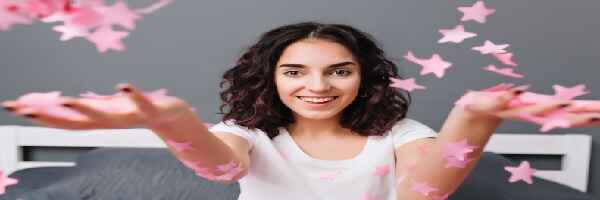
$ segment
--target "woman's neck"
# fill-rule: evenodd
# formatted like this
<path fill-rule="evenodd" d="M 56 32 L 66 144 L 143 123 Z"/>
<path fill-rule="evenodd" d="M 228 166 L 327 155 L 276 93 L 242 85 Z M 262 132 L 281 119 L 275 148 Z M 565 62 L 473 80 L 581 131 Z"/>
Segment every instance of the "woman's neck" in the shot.
<path fill-rule="evenodd" d="M 324 137 L 335 137 L 343 135 L 348 135 L 351 131 L 348 129 L 342 127 L 339 122 L 339 118 L 336 117 L 328 119 L 310 119 L 296 116 L 295 122 L 288 127 L 288 131 L 292 134 L 296 136 L 315 138 Z"/>

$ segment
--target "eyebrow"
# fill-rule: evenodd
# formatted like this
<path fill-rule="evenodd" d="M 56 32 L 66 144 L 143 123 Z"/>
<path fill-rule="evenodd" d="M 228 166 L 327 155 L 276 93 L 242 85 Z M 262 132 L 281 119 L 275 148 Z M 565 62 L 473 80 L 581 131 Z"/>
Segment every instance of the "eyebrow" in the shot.
<path fill-rule="evenodd" d="M 349 61 L 345 61 L 347 62 L 342 62 L 330 65 L 326 68 L 333 68 L 348 65 L 356 65 L 356 63 Z M 289 63 L 291 64 L 283 64 L 279 65 L 279 67 L 283 67 L 298 68 L 304 68 L 307 66 L 300 64 L 293 64 Z"/>

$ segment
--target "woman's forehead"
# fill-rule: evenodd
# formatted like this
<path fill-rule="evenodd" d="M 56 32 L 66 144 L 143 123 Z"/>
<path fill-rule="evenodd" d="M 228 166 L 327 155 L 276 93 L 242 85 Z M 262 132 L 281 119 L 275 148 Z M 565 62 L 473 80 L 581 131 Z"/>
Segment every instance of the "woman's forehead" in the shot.
<path fill-rule="evenodd" d="M 278 61 L 278 66 L 284 64 L 299 64 L 309 66 L 320 66 L 325 67 L 343 62 L 352 62 L 356 63 L 354 56 L 346 47 L 338 43 L 320 39 L 306 39 L 290 44 L 283 52 Z"/>

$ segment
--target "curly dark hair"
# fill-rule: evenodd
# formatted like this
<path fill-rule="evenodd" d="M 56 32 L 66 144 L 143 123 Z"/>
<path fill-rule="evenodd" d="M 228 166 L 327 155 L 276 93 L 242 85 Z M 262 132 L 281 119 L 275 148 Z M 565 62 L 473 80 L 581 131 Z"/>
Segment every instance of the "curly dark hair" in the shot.
<path fill-rule="evenodd" d="M 291 44 L 300 40 L 310 38 L 321 39 L 338 43 L 346 47 L 357 59 L 361 68 L 361 80 L 359 92 L 359 96 L 348 106 L 343 111 L 340 122 L 341 126 L 364 136 L 377 135 L 382 135 L 393 127 L 396 122 L 406 117 L 411 98 L 408 92 L 402 92 L 389 86 L 391 77 L 400 78 L 395 64 L 386 57 L 383 50 L 378 47 L 372 36 L 348 25 L 340 24 L 327 24 L 316 22 L 303 22 L 279 27 L 262 34 L 259 40 L 245 51 L 237 61 L 236 65 L 224 73 L 220 87 L 228 86 L 219 94 L 223 102 L 220 108 L 220 114 L 224 114 L 222 121 L 232 120 L 237 124 L 252 129 L 259 129 L 267 133 L 270 138 L 277 136 L 279 127 L 286 127 L 294 122 L 292 111 L 282 103 L 278 96 L 274 79 L 276 64 L 284 50 Z M 227 107 L 229 111 L 223 111 Z"/>

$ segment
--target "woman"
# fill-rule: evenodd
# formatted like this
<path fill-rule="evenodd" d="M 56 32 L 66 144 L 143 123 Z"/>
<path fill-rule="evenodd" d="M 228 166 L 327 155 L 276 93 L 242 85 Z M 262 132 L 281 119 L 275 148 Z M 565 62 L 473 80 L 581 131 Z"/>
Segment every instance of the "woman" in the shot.
<path fill-rule="evenodd" d="M 520 87 L 497 91 L 470 92 L 468 106 L 460 104 L 452 109 L 439 134 L 419 122 L 405 117 L 411 97 L 389 86 L 391 78 L 400 78 L 394 65 L 369 35 L 348 25 L 305 22 L 278 27 L 263 34 L 239 59 L 236 65 L 226 72 L 221 86 L 227 88 L 221 93 L 223 121 L 208 129 L 186 102 L 175 97 L 151 98 L 130 84 L 120 84 L 117 88 L 125 94 L 102 100 L 92 100 L 84 98 L 62 98 L 63 105 L 87 116 L 79 120 L 71 120 L 40 112 L 35 113 L 17 102 L 4 102 L 5 108 L 36 123 L 48 126 L 69 129 L 123 128 L 143 124 L 166 142 L 175 156 L 200 176 L 217 182 L 228 183 L 239 181 L 241 189 L 240 199 L 377 199 L 382 200 L 405 199 L 444 199 L 458 187 L 474 166 L 491 135 L 504 119 L 522 119 L 523 114 L 541 116 L 566 107 L 572 101 L 558 100 L 515 107 L 507 104 L 525 91 Z M 107 101 L 130 99 L 135 108 L 125 112 L 111 112 L 98 109 L 93 105 Z M 567 114 L 573 126 L 589 125 L 591 120 L 598 118 L 598 110 Z"/>

